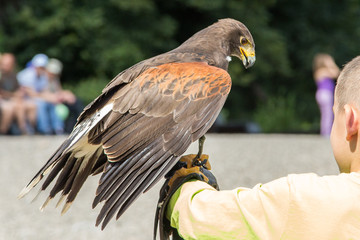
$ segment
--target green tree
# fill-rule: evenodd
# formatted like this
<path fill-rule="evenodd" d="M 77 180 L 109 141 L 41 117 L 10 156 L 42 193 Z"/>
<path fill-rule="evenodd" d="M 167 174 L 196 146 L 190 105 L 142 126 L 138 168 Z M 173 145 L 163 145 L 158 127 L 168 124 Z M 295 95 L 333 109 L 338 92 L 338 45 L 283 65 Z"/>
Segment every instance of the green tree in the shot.
<path fill-rule="evenodd" d="M 315 86 L 312 77 L 312 58 L 316 52 L 326 52 L 332 54 L 339 65 L 343 65 L 360 52 L 358 41 L 360 37 L 360 3 L 355 0 L 334 1 L 318 0 L 291 1 L 279 0 L 240 0 L 172 0 L 111 0 L 107 1 L 93 0 L 51 0 L 47 1 L 33 0 L 29 1 L 21 0 L 11 1 L 7 0 L 0 3 L 0 52 L 14 52 L 21 68 L 37 53 L 43 52 L 64 62 L 63 82 L 88 102 L 100 92 L 103 86 L 121 71 L 139 61 L 173 49 L 196 32 L 221 18 L 234 18 L 243 22 L 252 32 L 256 45 L 257 62 L 251 69 L 245 70 L 240 62 L 234 59 L 229 68 L 234 84 L 223 113 L 227 120 L 239 122 L 255 121 L 263 125 L 264 130 L 271 132 L 308 131 L 312 132 L 318 129 L 319 112 L 314 98 Z M 297 124 L 281 124 L 281 122 L 292 122 Z M 271 114 L 276 110 L 278 114 Z"/>

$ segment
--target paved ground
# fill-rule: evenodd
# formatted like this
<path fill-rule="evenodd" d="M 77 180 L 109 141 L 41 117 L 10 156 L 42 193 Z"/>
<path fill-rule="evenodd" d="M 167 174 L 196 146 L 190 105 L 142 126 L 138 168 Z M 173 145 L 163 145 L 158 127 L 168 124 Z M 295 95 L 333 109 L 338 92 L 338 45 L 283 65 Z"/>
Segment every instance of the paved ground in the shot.
<path fill-rule="evenodd" d="M 64 137 L 49 137 L 37 136 L 33 137 L 0 137 L 0 188 L 2 192 L 0 199 L 0 239 L 13 240 L 23 239 L 36 240 L 51 239 L 84 240 L 101 239 L 148 240 L 152 238 L 153 217 L 160 183 L 146 194 L 140 197 L 118 221 L 112 221 L 104 231 L 93 226 L 99 209 L 91 210 L 91 204 L 96 187 L 97 178 L 93 177 L 84 186 L 72 207 L 64 216 L 60 216 L 60 209 L 55 209 L 54 203 L 49 205 L 44 212 L 40 212 L 38 208 L 46 198 L 45 194 L 40 195 L 37 200 L 31 203 L 32 196 L 18 201 L 16 196 L 64 139 Z M 260 182 L 266 182 L 290 173 L 314 172 L 321 175 L 337 173 L 337 167 L 332 154 L 329 140 L 313 135 L 277 135 L 209 134 L 205 146 L 205 152 L 209 154 L 214 172 L 222 189 L 230 189 L 239 186 L 251 187 Z M 189 152 L 196 152 L 197 144 L 190 146 Z"/>

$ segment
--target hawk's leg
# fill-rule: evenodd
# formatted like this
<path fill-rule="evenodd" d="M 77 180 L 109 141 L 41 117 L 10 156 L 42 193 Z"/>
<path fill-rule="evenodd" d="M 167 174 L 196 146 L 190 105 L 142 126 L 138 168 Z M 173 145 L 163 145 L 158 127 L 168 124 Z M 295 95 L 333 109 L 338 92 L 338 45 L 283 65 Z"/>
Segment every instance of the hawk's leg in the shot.
<path fill-rule="evenodd" d="M 202 164 L 201 160 L 201 156 L 203 151 L 203 147 L 206 137 L 205 139 L 205 135 L 203 135 L 203 136 L 199 138 L 198 143 L 199 141 L 199 150 L 197 155 L 196 156 L 193 160 L 192 166 L 193 165 L 194 166 L 198 166 Z"/>

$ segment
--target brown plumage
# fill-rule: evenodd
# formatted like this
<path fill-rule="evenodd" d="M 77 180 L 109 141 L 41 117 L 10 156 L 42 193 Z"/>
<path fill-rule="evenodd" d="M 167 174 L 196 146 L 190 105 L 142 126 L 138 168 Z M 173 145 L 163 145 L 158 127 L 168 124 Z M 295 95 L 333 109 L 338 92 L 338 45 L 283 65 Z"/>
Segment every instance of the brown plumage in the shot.
<path fill-rule="evenodd" d="M 171 51 L 143 61 L 123 71 L 105 87 L 101 95 L 85 108 L 71 134 L 19 195 L 21 197 L 31 190 L 47 173 L 48 175 L 40 189 L 45 190 L 53 180 L 57 179 L 42 208 L 58 193 L 62 193 L 58 205 L 65 199 L 63 212 L 67 211 L 88 176 L 102 173 L 93 204 L 94 208 L 99 202 L 105 202 L 96 221 L 96 225 L 102 223 L 102 229 L 115 214 L 119 217 L 139 195 L 153 186 L 174 165 L 190 144 L 200 138 L 210 128 L 220 111 L 230 90 L 231 80 L 227 72 L 230 56 L 238 56 L 246 68 L 252 66 L 255 60 L 254 43 L 251 35 L 245 25 L 233 19 L 223 19 L 197 33 L 177 48 Z"/>

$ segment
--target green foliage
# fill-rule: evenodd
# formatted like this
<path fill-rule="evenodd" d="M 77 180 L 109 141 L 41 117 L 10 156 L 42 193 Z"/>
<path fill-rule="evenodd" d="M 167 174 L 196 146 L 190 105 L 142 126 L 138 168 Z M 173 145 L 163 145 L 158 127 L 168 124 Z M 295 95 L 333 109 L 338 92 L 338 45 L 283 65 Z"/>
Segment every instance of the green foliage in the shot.
<path fill-rule="evenodd" d="M 96 98 L 101 92 L 103 88 L 104 88 L 108 81 L 104 79 L 92 78 L 88 78 L 90 79 L 85 79 L 75 84 L 71 84 L 65 83 L 63 87 L 63 88 L 71 91 L 82 100 L 85 105 L 86 105 Z"/>
<path fill-rule="evenodd" d="M 314 123 L 309 122 L 300 117 L 298 102 L 292 94 L 288 96 L 278 96 L 269 98 L 265 103 L 258 107 L 254 115 L 254 119 L 260 126 L 263 132 L 269 133 L 270 132 L 279 132 L 277 133 L 285 132 L 289 133 L 304 132 L 309 132 L 314 131 Z"/>
<path fill-rule="evenodd" d="M 51 0 L 47 1 L 35 0 L 5 0 L 0 5 L 0 52 L 12 52 L 16 54 L 21 69 L 37 53 L 41 52 L 60 59 L 65 65 L 62 81 L 87 102 L 93 99 L 104 85 L 121 71 L 142 60 L 173 49 L 196 32 L 221 18 L 234 18 L 243 22 L 250 30 L 255 40 L 257 61 L 251 69 L 245 70 L 240 61 L 234 59 L 229 69 L 233 82 L 233 87 L 225 107 L 226 117 L 232 121 L 260 121 L 266 132 L 297 131 L 317 131 L 319 116 L 315 99 L 315 87 L 312 77 L 311 67 L 314 54 L 324 52 L 332 54 L 340 67 L 359 53 L 360 25 L 360 2 L 353 0 L 336 1 L 318 0 L 289 1 L 283 0 L 243 0 L 208 0 L 111 0 L 107 1 L 93 0 Z M 275 116 L 272 120 L 264 117 L 267 115 Z M 283 124 L 275 124 L 278 120 Z"/>

